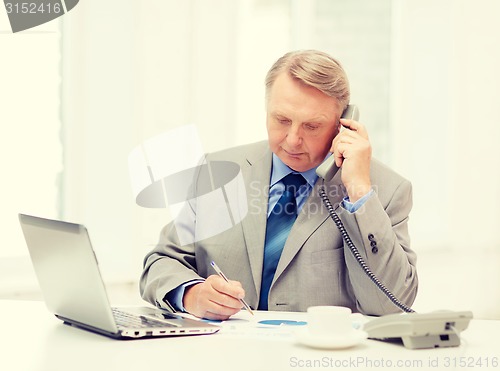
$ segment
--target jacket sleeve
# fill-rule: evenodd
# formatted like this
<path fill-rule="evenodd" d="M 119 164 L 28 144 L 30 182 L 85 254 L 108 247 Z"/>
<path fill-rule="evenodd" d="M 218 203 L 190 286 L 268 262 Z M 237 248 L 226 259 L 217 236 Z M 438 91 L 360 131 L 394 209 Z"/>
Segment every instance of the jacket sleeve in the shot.
<path fill-rule="evenodd" d="M 385 187 L 375 188 L 375 192 L 360 209 L 353 213 L 349 212 L 341 207 L 337 208 L 337 212 L 349 235 L 364 261 L 379 280 L 401 301 L 408 306 L 412 305 L 416 296 L 418 284 L 418 279 L 416 269 L 416 254 L 410 247 L 410 240 L 408 228 L 409 213 L 412 207 L 412 187 L 409 181 L 403 179 L 394 187 Z M 400 311 L 372 281 L 365 273 L 344 240 L 345 258 L 349 277 L 357 304 L 358 311 L 368 315 L 381 315 Z M 387 192 L 388 188 L 394 190 L 392 194 L 385 194 L 380 198 L 378 192 Z M 384 205 L 380 199 L 386 200 Z"/>

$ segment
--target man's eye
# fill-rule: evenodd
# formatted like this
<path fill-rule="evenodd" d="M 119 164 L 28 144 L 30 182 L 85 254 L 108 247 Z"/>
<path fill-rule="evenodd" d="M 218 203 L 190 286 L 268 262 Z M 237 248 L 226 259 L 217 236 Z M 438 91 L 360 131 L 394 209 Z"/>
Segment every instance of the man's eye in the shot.
<path fill-rule="evenodd" d="M 307 124 L 305 125 L 308 130 L 316 130 L 320 127 L 317 125 L 311 124 Z"/>
<path fill-rule="evenodd" d="M 282 124 L 287 125 L 291 123 L 292 122 L 288 119 L 284 118 L 279 118 L 277 119 L 280 124 Z"/>

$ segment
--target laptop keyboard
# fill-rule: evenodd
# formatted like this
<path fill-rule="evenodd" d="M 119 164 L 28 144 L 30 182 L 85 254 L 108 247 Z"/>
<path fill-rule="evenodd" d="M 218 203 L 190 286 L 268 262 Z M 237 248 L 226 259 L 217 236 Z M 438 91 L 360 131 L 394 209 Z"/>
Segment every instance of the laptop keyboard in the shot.
<path fill-rule="evenodd" d="M 148 328 L 155 327 L 153 328 L 162 327 L 176 327 L 175 325 L 145 317 L 139 315 L 135 315 L 131 313 L 125 312 L 115 308 L 112 308 L 113 315 L 117 325 L 122 327 L 131 328 Z"/>

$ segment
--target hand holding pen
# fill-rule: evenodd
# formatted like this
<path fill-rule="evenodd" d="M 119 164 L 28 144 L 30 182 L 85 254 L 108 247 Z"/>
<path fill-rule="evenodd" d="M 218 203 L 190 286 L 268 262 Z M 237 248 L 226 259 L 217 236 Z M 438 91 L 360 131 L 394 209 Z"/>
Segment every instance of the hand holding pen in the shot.
<path fill-rule="evenodd" d="M 186 311 L 195 316 L 202 318 L 217 320 L 225 320 L 237 313 L 242 309 L 242 305 L 245 306 L 241 301 L 244 297 L 245 293 L 241 285 L 238 281 L 228 281 L 226 276 L 218 274 L 211 275 L 203 282 L 194 284 L 186 288 L 183 298 L 183 304 Z"/>
<path fill-rule="evenodd" d="M 229 280 L 216 264 L 213 260 L 211 263 L 211 264 L 214 269 L 218 275 L 224 279 L 225 281 L 229 283 Z M 249 313 L 253 315 L 254 314 L 249 305 L 245 302 L 243 298 L 240 298 L 239 300 L 246 310 L 250 312 Z"/>

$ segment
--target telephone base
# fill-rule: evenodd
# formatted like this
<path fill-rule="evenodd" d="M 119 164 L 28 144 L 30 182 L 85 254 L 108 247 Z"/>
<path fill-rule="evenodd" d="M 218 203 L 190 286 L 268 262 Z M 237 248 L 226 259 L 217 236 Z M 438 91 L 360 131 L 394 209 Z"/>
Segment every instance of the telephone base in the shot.
<path fill-rule="evenodd" d="M 432 334 L 434 335 L 418 336 L 406 336 L 390 338 L 374 338 L 370 337 L 371 341 L 372 340 L 382 341 L 404 346 L 409 349 L 425 349 L 436 348 L 453 347 L 460 346 L 460 338 L 455 334 Z"/>
<path fill-rule="evenodd" d="M 417 313 L 399 314 L 393 314 L 384 316 L 371 320 L 364 325 L 363 330 L 367 332 L 369 338 L 378 340 L 394 342 L 402 342 L 405 347 L 411 349 L 421 349 L 443 347 L 454 347 L 460 345 L 460 333 L 466 329 L 472 317 L 472 312 L 468 311 L 458 312 L 446 311 L 421 314 Z"/>
<path fill-rule="evenodd" d="M 460 338 L 455 334 L 431 334 L 433 335 L 421 336 L 406 336 L 401 338 L 405 347 L 411 349 L 423 349 L 427 348 L 450 347 L 455 347 L 460 345 Z"/>

